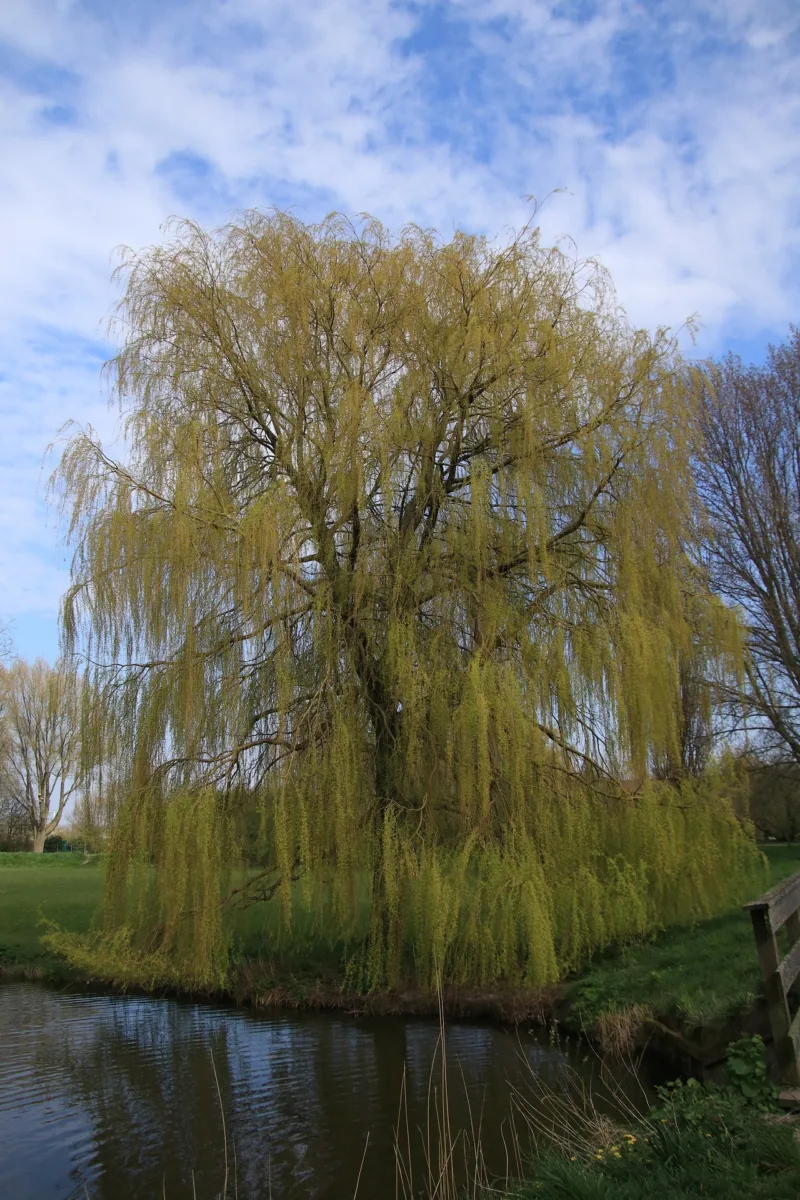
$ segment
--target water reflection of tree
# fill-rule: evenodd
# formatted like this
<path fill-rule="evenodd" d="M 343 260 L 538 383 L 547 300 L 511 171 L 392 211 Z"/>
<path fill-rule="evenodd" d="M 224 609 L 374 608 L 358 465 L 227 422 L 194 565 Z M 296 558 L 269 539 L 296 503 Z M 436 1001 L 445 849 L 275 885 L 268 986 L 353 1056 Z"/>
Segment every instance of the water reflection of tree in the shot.
<path fill-rule="evenodd" d="M 393 1080 L 378 1088 L 378 1104 L 373 1083 L 385 1072 L 375 1066 L 375 1038 L 354 1024 L 329 1018 L 258 1020 L 230 1011 L 180 1005 L 174 1002 L 125 998 L 88 1002 L 81 1020 L 46 1025 L 38 1049 L 39 1065 L 58 1063 L 62 1077 L 90 1115 L 96 1131 L 93 1161 L 80 1164 L 96 1198 L 121 1198 L 134 1190 L 160 1191 L 164 1179 L 168 1197 L 190 1195 L 193 1170 L 199 1196 L 216 1194 L 222 1182 L 223 1134 L 214 1076 L 215 1067 L 223 1099 L 232 1155 L 236 1144 L 240 1196 L 261 1195 L 270 1169 L 278 1194 L 335 1195 L 352 1158 L 359 1162 L 367 1130 L 375 1124 Z M 399 1082 L 402 1072 L 402 1045 L 393 1071 Z"/>
<path fill-rule="evenodd" d="M 251 1015 L 240 1011 L 147 998 L 58 997 L 41 990 L 37 1060 L 42 1072 L 57 1067 L 62 1086 L 89 1115 L 95 1130 L 93 1158 L 81 1165 L 94 1200 L 161 1194 L 163 1180 L 169 1200 L 192 1196 L 191 1175 L 194 1170 L 199 1200 L 218 1194 L 223 1178 L 223 1133 L 214 1077 L 215 1066 L 222 1094 L 232 1159 L 235 1142 L 241 1198 L 265 1196 L 270 1167 L 274 1196 L 338 1200 L 353 1190 L 368 1132 L 370 1141 L 359 1193 L 360 1200 L 382 1197 L 393 1188 L 393 1136 L 405 1066 L 410 1128 L 425 1127 L 428 1081 L 438 1033 L 435 1023 L 397 1019 L 355 1021 L 326 1014 Z M 495 1146 L 493 1162 L 503 1167 L 499 1125 L 509 1108 L 508 1077 L 522 1077 L 521 1054 L 554 1083 L 565 1060 L 556 1046 L 487 1026 L 459 1025 L 448 1027 L 450 1095 L 454 1130 L 470 1127 L 462 1067 L 476 1121 L 482 1105 L 487 1146 Z M 421 1140 L 414 1136 L 417 1178 L 421 1178 Z"/>
<path fill-rule="evenodd" d="M 110 998 L 92 1002 L 80 1021 L 64 1023 L 52 1030 L 59 1040 L 51 1046 L 44 1045 L 39 1053 L 56 1054 L 65 1077 L 92 1118 L 96 1133 L 93 1160 L 81 1167 L 92 1180 L 92 1196 L 117 1200 L 128 1195 L 161 1191 L 163 1179 L 169 1197 L 191 1195 L 191 1170 L 198 1181 L 198 1194 L 212 1195 L 222 1182 L 222 1126 L 218 1107 L 210 1103 L 215 1093 L 211 1050 L 225 1095 L 229 1063 L 228 1030 L 224 1021 L 209 1022 L 196 1010 L 161 1001 Z"/>

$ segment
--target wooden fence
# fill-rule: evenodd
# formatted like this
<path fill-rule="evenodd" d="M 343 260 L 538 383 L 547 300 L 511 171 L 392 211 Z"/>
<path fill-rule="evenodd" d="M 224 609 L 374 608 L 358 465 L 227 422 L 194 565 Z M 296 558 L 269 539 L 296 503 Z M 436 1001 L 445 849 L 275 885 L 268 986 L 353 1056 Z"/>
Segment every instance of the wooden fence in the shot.
<path fill-rule="evenodd" d="M 800 1084 L 800 1010 L 792 1020 L 788 999 L 789 991 L 800 973 L 800 871 L 776 886 L 759 899 L 744 906 L 750 912 L 762 974 L 778 1069 L 786 1082 L 793 1086 Z M 785 925 L 790 949 L 784 957 L 780 957 L 776 934 Z"/>

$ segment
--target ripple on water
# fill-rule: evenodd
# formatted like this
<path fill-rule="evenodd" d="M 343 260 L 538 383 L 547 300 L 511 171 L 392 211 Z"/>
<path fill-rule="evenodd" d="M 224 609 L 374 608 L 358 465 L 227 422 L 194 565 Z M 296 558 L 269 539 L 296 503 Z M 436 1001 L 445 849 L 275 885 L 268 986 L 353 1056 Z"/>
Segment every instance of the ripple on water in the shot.
<path fill-rule="evenodd" d="M 218 1194 L 223 1180 L 223 1132 L 214 1070 L 222 1095 L 231 1162 L 235 1147 L 240 1198 L 267 1197 L 270 1176 L 275 1197 L 284 1200 L 341 1200 L 352 1195 L 368 1134 L 369 1143 L 358 1200 L 395 1194 L 393 1145 L 400 1097 L 405 1083 L 412 1148 L 420 1177 L 421 1139 L 415 1130 L 426 1126 L 429 1086 L 438 1086 L 439 1066 L 432 1072 L 439 1031 L 436 1021 L 395 1018 L 357 1020 L 338 1014 L 272 1012 L 255 1014 L 233 1008 L 156 998 L 57 992 L 39 984 L 0 985 L 0 1178 L 12 1200 L 70 1200 L 88 1195 L 94 1200 L 131 1200 L 146 1196 L 191 1197 L 193 1171 L 198 1200 Z M 501 1165 L 505 1158 L 502 1124 L 509 1110 L 509 1078 L 524 1085 L 526 1065 L 555 1082 L 566 1068 L 565 1054 L 544 1039 L 487 1025 L 463 1023 L 447 1026 L 449 1092 L 454 1131 L 479 1118 L 488 1155 Z"/>

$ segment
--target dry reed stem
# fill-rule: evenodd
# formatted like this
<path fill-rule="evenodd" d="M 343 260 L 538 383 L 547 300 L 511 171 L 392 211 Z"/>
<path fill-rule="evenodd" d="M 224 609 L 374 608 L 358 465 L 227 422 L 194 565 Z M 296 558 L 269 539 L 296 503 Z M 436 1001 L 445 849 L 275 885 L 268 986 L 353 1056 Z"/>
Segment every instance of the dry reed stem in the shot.
<path fill-rule="evenodd" d="M 618 1058 L 632 1053 L 635 1047 L 637 1038 L 646 1021 L 652 1017 L 650 1006 L 633 1004 L 622 1010 L 605 1013 L 598 1018 L 595 1027 L 597 1036 L 601 1050 Z"/>
<path fill-rule="evenodd" d="M 353 1200 L 357 1200 L 357 1196 L 364 1164 L 369 1142 L 369 1131 L 366 1137 L 365 1145 L 356 1182 Z"/>
<path fill-rule="evenodd" d="M 447 1073 L 447 1047 L 442 990 L 439 982 L 437 988 L 439 1007 L 439 1032 L 429 1072 L 425 1130 L 419 1129 L 426 1171 L 426 1200 L 456 1200 L 460 1197 L 470 1196 L 475 1200 L 488 1194 L 501 1194 L 490 1183 L 481 1145 L 481 1132 L 483 1121 L 483 1104 L 476 1124 L 462 1065 L 458 1063 L 464 1087 L 469 1124 L 469 1136 L 463 1131 L 453 1134 L 450 1110 L 450 1094 Z M 408 1107 L 408 1088 L 404 1064 L 395 1137 L 396 1200 L 412 1200 L 415 1196 Z M 455 1166 L 459 1140 L 464 1154 L 464 1174 L 468 1182 L 467 1191 L 459 1190 Z M 438 1087 L 434 1086 L 437 1054 L 439 1057 L 440 1082 Z M 510 1173 L 507 1168 L 503 1195 L 510 1185 Z M 401 1146 L 402 1125 L 405 1120 L 405 1146 Z M 521 1157 L 517 1146 L 514 1154 L 521 1168 Z"/>
<path fill-rule="evenodd" d="M 224 1159 L 224 1175 L 223 1190 L 221 1194 L 221 1200 L 226 1200 L 227 1195 L 228 1175 L 229 1171 L 228 1164 L 228 1157 L 227 1136 L 224 1109 L 219 1082 L 212 1049 L 210 1052 L 213 1071 L 221 1114 L 223 1133 Z"/>
<path fill-rule="evenodd" d="M 623 1059 L 629 1079 L 635 1082 L 641 1094 L 641 1103 L 632 1099 L 619 1081 L 612 1076 L 604 1059 L 595 1052 L 600 1067 L 599 1082 L 586 1083 L 571 1066 L 564 1067 L 563 1076 L 564 1086 L 558 1091 L 536 1074 L 528 1061 L 524 1059 L 530 1078 L 530 1094 L 524 1094 L 516 1085 L 512 1086 L 512 1104 L 526 1125 L 530 1138 L 537 1147 L 542 1141 L 571 1156 L 588 1158 L 600 1147 L 606 1148 L 617 1141 L 631 1123 L 642 1123 L 650 1106 L 648 1098 L 638 1074 L 641 1060 Z M 613 1117 L 600 1109 L 598 1101 L 613 1110 Z"/>

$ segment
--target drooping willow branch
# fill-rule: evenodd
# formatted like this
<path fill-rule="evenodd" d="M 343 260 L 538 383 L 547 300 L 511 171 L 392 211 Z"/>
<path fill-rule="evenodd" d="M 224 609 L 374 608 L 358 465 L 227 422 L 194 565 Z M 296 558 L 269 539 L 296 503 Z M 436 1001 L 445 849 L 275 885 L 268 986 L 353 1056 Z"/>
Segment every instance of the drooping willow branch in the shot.
<path fill-rule="evenodd" d="M 92 696 L 85 746 L 115 761 L 121 803 L 107 908 L 126 929 L 157 920 L 169 952 L 221 963 L 224 934 L 215 914 L 231 870 L 264 872 L 263 902 L 279 895 L 287 921 L 294 905 L 323 895 L 341 930 L 355 938 L 366 893 L 369 923 L 364 971 L 373 984 L 397 975 L 403 957 L 489 978 L 546 978 L 580 952 L 632 927 L 653 928 L 672 904 L 711 904 L 751 861 L 719 784 L 713 802 L 698 791 L 691 837 L 681 825 L 686 799 L 668 790 L 647 798 L 651 763 L 678 752 L 681 672 L 690 654 L 723 677 L 740 661 L 737 622 L 690 567 L 695 525 L 685 380 L 673 338 L 630 328 L 602 271 L 544 247 L 529 226 L 503 247 L 460 232 L 449 243 L 413 226 L 393 238 L 376 220 L 355 227 L 339 215 L 310 227 L 283 213 L 251 213 L 215 234 L 183 222 L 166 244 L 126 259 L 121 310 L 127 337 L 110 367 L 129 449 L 124 461 L 111 459 L 90 432 L 72 431 L 57 476 L 73 544 L 72 586 L 63 605 L 66 643 L 86 650 Z M 713 843 L 731 860 L 703 873 L 696 855 Z M 646 781 L 631 805 L 621 785 L 634 778 Z M 570 890 L 592 898 L 592 912 L 576 911 Z M 139 896 L 132 884 L 136 863 L 147 865 Z"/>

